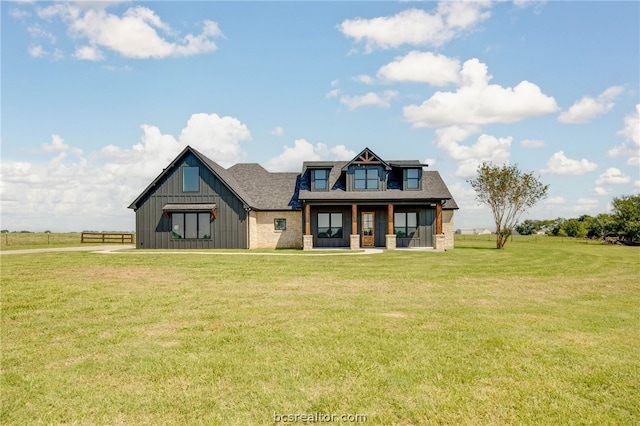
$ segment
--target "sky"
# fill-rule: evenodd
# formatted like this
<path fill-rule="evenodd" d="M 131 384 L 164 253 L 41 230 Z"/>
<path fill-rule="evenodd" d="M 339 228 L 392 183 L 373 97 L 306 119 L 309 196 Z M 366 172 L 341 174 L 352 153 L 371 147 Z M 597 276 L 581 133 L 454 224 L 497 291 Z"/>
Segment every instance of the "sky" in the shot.
<path fill-rule="evenodd" d="M 134 212 L 126 208 L 187 144 L 227 167 L 239 162 L 259 163 L 271 171 L 299 171 L 304 160 L 349 160 L 366 147 L 385 160 L 421 160 L 440 173 L 458 204 L 454 228 L 495 228 L 489 209 L 478 204 L 469 182 L 480 163 L 514 164 L 550 185 L 548 196 L 522 216 L 520 220 L 576 217 L 610 212 L 612 198 L 640 193 L 640 2 L 518 1 L 366 2 L 281 2 L 139 1 L 69 2 L 1 1 L 1 101 L 0 228 L 16 231 L 134 230 Z"/>

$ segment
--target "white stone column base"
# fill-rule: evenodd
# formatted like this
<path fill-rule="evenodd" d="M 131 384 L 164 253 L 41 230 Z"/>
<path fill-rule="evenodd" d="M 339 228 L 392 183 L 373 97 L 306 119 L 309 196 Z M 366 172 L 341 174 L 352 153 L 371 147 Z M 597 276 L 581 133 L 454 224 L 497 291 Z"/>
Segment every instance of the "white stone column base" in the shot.
<path fill-rule="evenodd" d="M 435 234 L 434 237 L 434 247 L 435 251 L 441 251 L 441 252 L 445 251 L 445 234 Z"/>
<path fill-rule="evenodd" d="M 386 234 L 385 237 L 385 245 L 387 250 L 395 250 L 396 248 L 396 235 L 394 234 Z"/>
<path fill-rule="evenodd" d="M 313 235 L 303 235 L 303 250 L 312 250 L 313 248 Z"/>
<path fill-rule="evenodd" d="M 360 235 L 358 234 L 351 234 L 350 237 L 350 249 L 353 250 L 358 250 L 360 247 Z"/>

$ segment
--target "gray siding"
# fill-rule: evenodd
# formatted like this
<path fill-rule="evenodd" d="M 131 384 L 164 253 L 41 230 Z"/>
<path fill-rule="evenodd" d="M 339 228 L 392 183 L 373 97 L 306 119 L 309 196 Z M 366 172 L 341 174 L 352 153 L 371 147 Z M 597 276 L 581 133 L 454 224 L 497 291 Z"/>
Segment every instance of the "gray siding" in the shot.
<path fill-rule="evenodd" d="M 158 183 L 156 190 L 151 192 L 141 203 L 136 213 L 137 248 L 162 248 L 166 249 L 191 248 L 247 248 L 247 225 L 248 215 L 241 200 L 203 164 L 193 154 L 188 154 L 163 180 Z M 211 234 L 211 239 L 172 239 L 171 220 L 165 217 L 162 210 L 163 206 L 167 204 L 207 204 L 216 203 L 217 219 L 210 218 Z M 198 166 L 200 171 L 200 187 L 198 192 L 182 192 L 182 168 L 186 166 Z"/>
<path fill-rule="evenodd" d="M 420 207 L 411 207 L 399 206 L 394 209 L 394 212 L 418 212 L 418 227 L 413 237 L 414 238 L 397 238 L 396 243 L 396 247 L 433 247 L 433 236 L 435 229 L 435 209 Z"/>

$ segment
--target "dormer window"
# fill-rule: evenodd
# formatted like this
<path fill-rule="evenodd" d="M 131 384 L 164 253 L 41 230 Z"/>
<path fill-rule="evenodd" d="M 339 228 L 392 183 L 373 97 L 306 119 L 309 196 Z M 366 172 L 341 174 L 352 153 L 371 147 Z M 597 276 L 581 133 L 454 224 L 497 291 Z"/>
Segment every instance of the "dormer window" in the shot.
<path fill-rule="evenodd" d="M 366 167 L 362 168 L 356 168 L 354 171 L 354 188 L 357 190 L 378 189 L 379 175 L 378 168 Z"/>
<path fill-rule="evenodd" d="M 420 169 L 405 169 L 406 190 L 416 190 L 420 189 Z"/>
<path fill-rule="evenodd" d="M 313 169 L 312 172 L 312 190 L 317 191 L 328 191 L 328 179 L 329 171 L 325 169 Z"/>

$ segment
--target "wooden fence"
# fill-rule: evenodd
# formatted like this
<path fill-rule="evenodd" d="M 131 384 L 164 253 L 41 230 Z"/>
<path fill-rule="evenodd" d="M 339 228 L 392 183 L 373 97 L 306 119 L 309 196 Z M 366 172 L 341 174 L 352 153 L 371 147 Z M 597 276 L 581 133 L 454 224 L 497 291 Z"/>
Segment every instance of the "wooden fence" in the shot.
<path fill-rule="evenodd" d="M 98 243 L 107 244 L 111 243 L 122 244 L 134 244 L 135 241 L 133 233 L 101 233 L 83 232 L 81 235 L 81 243 Z"/>

